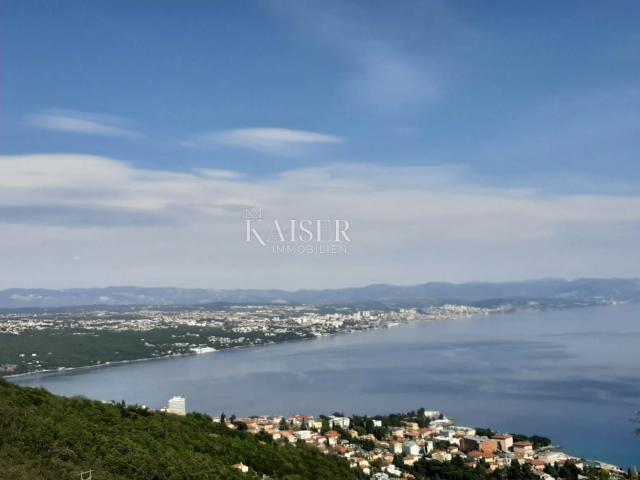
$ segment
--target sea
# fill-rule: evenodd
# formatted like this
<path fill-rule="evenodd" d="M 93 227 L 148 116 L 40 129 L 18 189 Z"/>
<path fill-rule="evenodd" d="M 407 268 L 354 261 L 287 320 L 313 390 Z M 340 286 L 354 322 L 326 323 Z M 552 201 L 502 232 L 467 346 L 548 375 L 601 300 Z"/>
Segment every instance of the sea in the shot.
<path fill-rule="evenodd" d="M 336 411 L 348 414 L 383 414 L 418 409 L 439 410 L 455 419 L 458 424 L 514 433 L 545 435 L 568 453 L 585 458 L 596 459 L 625 467 L 640 466 L 640 438 L 632 433 L 639 425 L 630 420 L 640 408 L 640 304 L 619 305 L 540 311 L 526 311 L 442 321 L 427 321 L 394 327 L 281 344 L 59 372 L 12 377 L 11 381 L 24 386 L 42 386 L 57 394 L 127 402 L 156 407 L 164 407 L 171 396 L 185 396 L 188 411 L 242 416 L 255 415 L 329 414 Z"/>

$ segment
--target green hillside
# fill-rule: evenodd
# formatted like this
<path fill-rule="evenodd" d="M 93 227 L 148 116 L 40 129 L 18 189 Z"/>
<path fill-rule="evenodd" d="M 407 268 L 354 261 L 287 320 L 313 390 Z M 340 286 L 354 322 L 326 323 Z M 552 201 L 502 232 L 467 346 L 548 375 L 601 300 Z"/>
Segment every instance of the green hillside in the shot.
<path fill-rule="evenodd" d="M 205 415 L 195 414 L 179 417 L 147 412 L 135 407 L 107 404 L 80 398 L 67 398 L 55 396 L 44 390 L 19 387 L 0 379 L 0 476 L 1 480 L 79 479 L 79 471 L 93 469 L 93 480 L 167 480 L 261 478 L 264 473 L 273 479 L 293 480 L 300 479 L 356 479 L 358 474 L 340 459 L 324 455 L 306 446 L 279 446 L 260 441 L 259 437 L 243 432 L 235 432 L 213 422 Z M 240 461 L 250 467 L 250 473 L 243 474 L 231 467 Z"/>

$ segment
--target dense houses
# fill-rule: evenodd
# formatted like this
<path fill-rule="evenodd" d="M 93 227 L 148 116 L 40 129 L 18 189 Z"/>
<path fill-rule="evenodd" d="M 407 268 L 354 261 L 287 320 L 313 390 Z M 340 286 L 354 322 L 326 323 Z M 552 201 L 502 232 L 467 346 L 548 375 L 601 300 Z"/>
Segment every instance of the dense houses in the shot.
<path fill-rule="evenodd" d="M 446 305 L 419 309 L 413 308 L 390 310 L 361 310 L 347 306 L 319 307 L 312 305 L 239 305 L 221 309 L 198 308 L 164 309 L 146 307 L 124 308 L 113 310 L 77 309 L 67 312 L 0 312 L 0 334 L 6 342 L 11 342 L 15 336 L 36 332 L 55 334 L 59 342 L 75 337 L 95 341 L 104 331 L 108 334 L 114 351 L 98 357 L 90 353 L 83 364 L 69 364 L 69 359 L 63 351 L 52 351 L 43 346 L 26 349 L 23 343 L 18 342 L 23 351 L 0 356 L 0 374 L 10 374 L 52 370 L 83 366 L 108 364 L 115 361 L 124 361 L 178 355 L 208 353 L 223 349 L 259 345 L 388 327 L 416 321 L 445 320 L 491 313 L 497 310 L 459 305 Z M 135 357 L 123 359 L 119 354 L 120 346 L 117 334 L 122 333 L 128 343 L 131 332 L 136 332 L 139 341 Z"/>
<path fill-rule="evenodd" d="M 297 415 L 290 417 L 253 417 L 228 419 L 214 418 L 215 422 L 224 422 L 230 429 L 245 429 L 253 434 L 269 435 L 273 441 L 294 444 L 303 442 L 318 449 L 323 453 L 336 455 L 347 460 L 353 468 L 358 468 L 375 480 L 384 480 L 396 478 L 409 479 L 413 478 L 406 468 L 423 459 L 427 461 L 450 462 L 457 459 L 470 467 L 484 466 L 488 472 L 512 465 L 514 461 L 527 468 L 542 480 L 551 480 L 555 478 L 544 471 L 547 466 L 559 467 L 567 463 L 582 471 L 588 462 L 558 450 L 551 446 L 535 446 L 530 440 L 515 440 L 511 434 L 497 434 L 485 435 L 473 428 L 458 425 L 451 419 L 436 411 L 427 411 L 420 409 L 416 422 L 415 414 L 389 426 L 388 417 L 367 417 L 367 426 L 377 434 L 369 433 L 349 417 L 338 415 L 316 417 L 309 415 Z M 625 473 L 617 467 L 599 462 L 589 462 L 589 466 L 605 470 L 614 477 Z"/>
<path fill-rule="evenodd" d="M 445 305 L 419 309 L 414 308 L 393 310 L 355 310 L 349 307 L 337 307 L 331 311 L 321 310 L 313 305 L 302 305 L 250 306 L 240 305 L 218 310 L 199 308 L 192 308 L 165 310 L 154 308 L 132 307 L 125 310 L 100 310 L 92 309 L 53 313 L 45 311 L 33 313 L 0 312 L 0 333 L 17 335 L 27 331 L 74 329 L 88 331 L 149 331 L 154 329 L 183 326 L 220 328 L 236 334 L 262 332 L 281 333 L 308 330 L 318 335 L 332 333 L 334 329 L 359 330 L 421 320 L 438 320 L 492 313 L 497 310 L 460 305 Z M 229 340 L 238 336 L 221 337 Z"/>

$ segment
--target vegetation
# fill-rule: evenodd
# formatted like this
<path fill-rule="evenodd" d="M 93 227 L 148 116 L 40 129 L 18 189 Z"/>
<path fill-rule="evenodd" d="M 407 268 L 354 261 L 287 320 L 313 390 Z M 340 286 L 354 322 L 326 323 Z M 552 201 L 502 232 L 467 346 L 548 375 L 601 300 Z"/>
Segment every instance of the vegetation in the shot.
<path fill-rule="evenodd" d="M 536 435 L 529 436 L 521 434 L 515 433 L 511 433 L 514 442 L 527 441 L 531 442 L 536 449 L 538 448 L 545 447 L 551 445 L 551 439 L 547 437 Z M 475 429 L 477 435 L 490 437 L 494 436 L 497 432 L 487 428 L 476 427 Z"/>
<path fill-rule="evenodd" d="M 522 466 L 516 461 L 509 467 L 504 470 L 498 470 L 490 474 L 486 467 L 481 463 L 475 468 L 468 467 L 461 458 L 455 457 L 451 462 L 446 462 L 430 461 L 422 459 L 415 463 L 409 470 L 418 480 L 431 479 L 480 480 L 495 480 L 507 478 L 511 480 L 531 480 L 540 478 L 532 473 L 528 465 Z"/>
<path fill-rule="evenodd" d="M 80 478 L 79 472 L 93 470 L 94 480 L 210 480 L 221 479 L 336 480 L 365 478 L 360 470 L 350 468 L 346 460 L 330 455 L 325 455 L 301 442 L 295 445 L 275 441 L 265 432 L 254 435 L 246 431 L 247 425 L 231 416 L 237 430 L 232 430 L 202 414 L 190 414 L 183 417 L 148 411 L 139 407 L 91 401 L 84 398 L 67 398 L 55 396 L 42 389 L 23 388 L 0 379 L 0 477 L 4 480 L 51 480 Z M 500 480 L 506 478 L 518 480 L 533 480 L 538 478 L 526 464 L 521 466 L 516 460 L 508 467 L 491 473 L 482 462 L 473 469 L 457 456 L 450 463 L 421 459 L 410 467 L 404 465 L 399 455 L 394 462 L 420 480 Z M 359 434 L 376 433 L 409 418 L 419 420 L 423 413 L 410 412 L 405 414 L 371 417 L 352 417 L 352 426 Z M 573 465 L 569 463 L 562 466 L 547 466 L 546 473 L 568 480 L 578 480 L 579 472 L 591 480 L 609 480 L 607 472 L 591 469 L 581 472 Z M 346 432 L 339 429 L 343 435 L 366 449 L 374 447 L 369 440 L 353 438 Z M 241 462 L 251 469 L 243 474 L 232 466 Z M 373 419 L 382 421 L 382 427 L 373 427 Z"/>
<path fill-rule="evenodd" d="M 481 462 L 474 468 L 465 465 L 463 460 L 455 456 L 451 462 L 430 461 L 423 458 L 407 469 L 419 480 L 435 479 L 468 480 L 539 480 L 539 476 L 534 473 L 528 464 L 521 465 L 517 460 L 513 460 L 510 466 L 490 472 L 485 464 Z M 544 471 L 556 478 L 567 480 L 579 480 L 579 478 L 585 478 L 589 480 L 611 480 L 608 471 L 588 467 L 583 472 L 572 463 L 567 462 L 561 466 L 555 465 L 548 465 Z"/>
<path fill-rule="evenodd" d="M 206 415 L 192 414 L 182 417 L 149 412 L 135 406 L 102 403 L 81 398 L 67 398 L 55 396 L 44 390 L 19 387 L 0 379 L 0 472 L 3 480 L 51 480 L 79 478 L 79 472 L 93 469 L 95 480 L 185 480 L 261 478 L 263 474 L 273 479 L 288 480 L 315 479 L 319 480 L 358 479 L 358 471 L 349 468 L 347 462 L 336 457 L 324 455 L 312 448 L 305 446 L 278 445 L 262 441 L 259 437 L 243 431 L 234 431 L 214 422 Z M 249 473 L 243 474 L 231 466 L 240 462 L 250 467 Z"/>
<path fill-rule="evenodd" d="M 126 330 L 121 331 L 99 330 L 91 330 L 80 328 L 67 328 L 32 330 L 18 334 L 0 333 L 0 373 L 17 374 L 36 371 L 101 365 L 106 363 L 128 361 L 190 353 L 189 343 L 211 346 L 219 350 L 235 346 L 246 346 L 258 343 L 272 342 L 276 343 L 302 339 L 301 335 L 293 332 L 279 333 L 266 340 L 258 332 L 238 333 L 227 329 L 208 327 L 184 326 L 176 326 L 169 328 L 158 328 L 146 331 Z M 208 340 L 212 337 L 243 338 L 241 342 L 228 345 Z"/>

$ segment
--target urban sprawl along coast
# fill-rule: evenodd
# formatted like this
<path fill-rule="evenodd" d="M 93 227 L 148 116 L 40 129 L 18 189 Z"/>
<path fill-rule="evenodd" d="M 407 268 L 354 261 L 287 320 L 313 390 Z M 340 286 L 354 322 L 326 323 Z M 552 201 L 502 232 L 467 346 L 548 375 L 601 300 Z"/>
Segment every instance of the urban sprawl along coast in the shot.
<path fill-rule="evenodd" d="M 206 353 L 229 348 L 263 345 L 394 326 L 419 321 L 449 320 L 504 311 L 509 307 L 483 308 L 461 305 L 445 305 L 425 308 L 373 309 L 359 309 L 347 306 L 325 307 L 310 305 L 292 306 L 288 305 L 246 306 L 242 305 L 220 309 L 198 308 L 163 309 L 157 308 L 123 308 L 110 310 L 78 309 L 68 311 L 8 312 L 0 313 L 0 334 L 4 347 L 0 355 L 0 374 L 7 375 L 70 368 L 105 365 L 110 363 L 178 355 Z"/>

